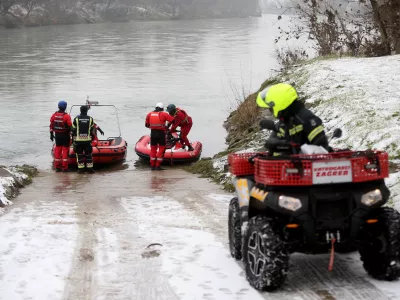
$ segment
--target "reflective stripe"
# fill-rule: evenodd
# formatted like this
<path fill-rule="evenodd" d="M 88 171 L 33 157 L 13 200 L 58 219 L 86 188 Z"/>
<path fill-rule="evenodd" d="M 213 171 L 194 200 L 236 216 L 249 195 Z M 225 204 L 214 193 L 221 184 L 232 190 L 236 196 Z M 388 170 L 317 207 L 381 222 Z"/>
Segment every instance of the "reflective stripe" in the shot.
<path fill-rule="evenodd" d="M 81 134 L 79 128 L 79 124 L 80 124 L 79 119 L 78 117 L 77 124 L 77 135 L 75 141 L 91 141 L 92 139 L 90 135 L 90 133 L 92 129 L 93 125 L 92 126 L 93 120 L 90 116 L 89 119 L 89 123 L 88 130 L 88 134 Z"/>
<path fill-rule="evenodd" d="M 64 116 L 67 114 L 64 112 L 57 112 L 53 115 L 54 117 L 53 121 L 52 123 L 54 132 L 59 132 L 57 133 L 65 132 L 69 132 L 68 124 L 64 121 Z"/>
<path fill-rule="evenodd" d="M 62 161 L 62 159 L 55 159 L 53 160 L 57 162 Z"/>
<path fill-rule="evenodd" d="M 165 121 L 164 124 L 161 120 L 160 116 L 161 112 L 153 112 L 150 114 L 149 121 L 150 129 L 165 129 Z"/>
<path fill-rule="evenodd" d="M 151 160 L 158 160 L 155 158 L 151 158 Z"/>
<path fill-rule="evenodd" d="M 289 130 L 289 134 L 292 135 L 294 135 L 302 131 L 303 131 L 303 126 L 304 125 L 300 124 Z"/>
<path fill-rule="evenodd" d="M 277 136 L 282 138 L 285 137 L 286 133 L 284 129 L 283 128 L 279 128 L 279 133 L 278 131 Z"/>
<path fill-rule="evenodd" d="M 157 160 L 162 161 L 164 159 L 162 158 L 157 158 Z"/>
<path fill-rule="evenodd" d="M 324 131 L 324 127 L 321 125 L 317 127 L 313 130 L 312 130 L 308 136 L 308 139 L 311 143 L 313 139 L 319 134 Z"/>

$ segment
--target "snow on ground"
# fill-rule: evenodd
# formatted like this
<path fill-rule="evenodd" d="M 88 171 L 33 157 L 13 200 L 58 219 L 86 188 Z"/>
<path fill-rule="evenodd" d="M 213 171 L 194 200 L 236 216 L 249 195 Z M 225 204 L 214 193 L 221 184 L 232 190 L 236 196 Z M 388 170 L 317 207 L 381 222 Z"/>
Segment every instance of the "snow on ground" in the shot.
<path fill-rule="evenodd" d="M 65 202 L 57 201 L 43 203 L 36 201 L 31 204 L 13 209 L 1 217 L 0 236 L 0 300 L 39 299 L 47 300 L 61 299 L 65 289 L 65 280 L 70 272 L 71 260 L 74 251 L 78 229 L 74 206 Z"/>
<path fill-rule="evenodd" d="M 17 185 L 22 185 L 22 183 L 28 176 L 20 172 L 15 168 L 11 167 L 12 168 L 8 168 L 4 169 L 5 172 L 9 174 L 9 176 L 0 177 L 0 214 L 4 213 L 4 209 L 1 204 L 6 205 L 10 205 L 14 204 L 8 199 L 7 194 L 13 193 L 13 191 Z"/>
<path fill-rule="evenodd" d="M 248 284 L 239 265 L 231 258 L 228 250 L 218 236 L 205 229 L 209 227 L 197 214 L 186 208 L 181 202 L 168 197 L 157 196 L 155 197 L 142 197 L 122 198 L 121 203 L 125 210 L 134 215 L 139 227 L 139 236 L 153 243 L 161 243 L 160 256 L 156 258 L 161 265 L 160 270 L 164 278 L 168 278 L 168 283 L 172 288 L 174 293 L 181 299 L 216 299 L 220 300 L 229 299 L 262 299 L 261 295 L 253 289 Z M 230 195 L 223 195 L 211 194 L 206 197 L 223 203 L 226 209 Z M 157 219 L 153 216 L 157 211 Z"/>

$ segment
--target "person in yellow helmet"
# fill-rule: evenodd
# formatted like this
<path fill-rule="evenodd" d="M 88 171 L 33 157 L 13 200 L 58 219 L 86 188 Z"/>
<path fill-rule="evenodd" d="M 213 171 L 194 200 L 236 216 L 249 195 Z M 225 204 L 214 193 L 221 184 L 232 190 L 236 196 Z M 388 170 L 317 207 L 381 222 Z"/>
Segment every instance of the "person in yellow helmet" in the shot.
<path fill-rule="evenodd" d="M 274 116 L 275 118 L 279 119 L 279 124 L 278 126 L 280 131 L 284 130 L 285 134 L 281 134 L 281 138 L 299 145 L 310 144 L 324 147 L 326 150 L 330 151 L 330 149 L 323 124 L 321 119 L 304 106 L 302 102 L 298 101 L 298 95 L 296 90 L 292 85 L 284 83 L 279 83 L 266 88 L 259 93 L 256 101 L 258 106 L 262 108 L 268 108 Z"/>

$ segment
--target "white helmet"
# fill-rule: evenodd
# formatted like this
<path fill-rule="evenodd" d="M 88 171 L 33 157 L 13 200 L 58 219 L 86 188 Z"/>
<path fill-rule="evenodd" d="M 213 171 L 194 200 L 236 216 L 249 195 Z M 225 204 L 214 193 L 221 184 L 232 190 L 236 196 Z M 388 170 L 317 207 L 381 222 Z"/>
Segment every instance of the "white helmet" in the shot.
<path fill-rule="evenodd" d="M 156 108 L 160 108 L 163 109 L 164 108 L 163 103 L 160 102 L 156 104 Z"/>

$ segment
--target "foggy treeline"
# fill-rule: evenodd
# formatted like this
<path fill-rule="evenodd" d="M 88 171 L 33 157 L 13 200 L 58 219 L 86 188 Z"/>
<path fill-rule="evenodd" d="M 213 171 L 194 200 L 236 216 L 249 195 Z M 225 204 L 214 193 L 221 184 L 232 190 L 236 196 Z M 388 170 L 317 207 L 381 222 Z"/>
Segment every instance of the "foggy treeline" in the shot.
<path fill-rule="evenodd" d="M 64 18 L 82 18 L 89 22 L 95 22 L 96 18 L 109 19 L 156 19 L 214 17 L 243 17 L 255 15 L 260 13 L 259 0 L 148 0 L 0 0 L 0 15 L 5 16 L 16 17 L 24 19 L 29 18 L 39 18 L 41 22 L 49 18 L 51 22 L 60 22 Z"/>

